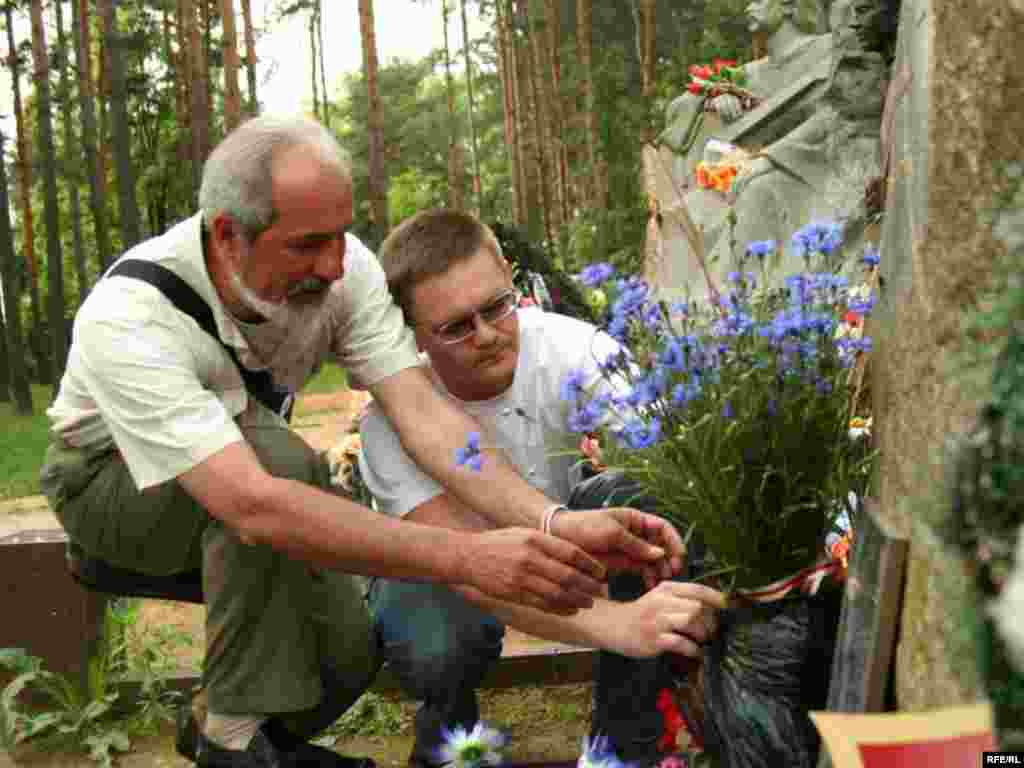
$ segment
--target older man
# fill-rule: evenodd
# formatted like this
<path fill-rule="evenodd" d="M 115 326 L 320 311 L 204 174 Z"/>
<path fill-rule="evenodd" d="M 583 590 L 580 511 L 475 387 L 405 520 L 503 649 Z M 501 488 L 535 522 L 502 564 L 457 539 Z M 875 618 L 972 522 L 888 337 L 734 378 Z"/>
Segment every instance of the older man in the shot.
<path fill-rule="evenodd" d="M 452 456 L 476 424 L 436 394 L 418 364 L 414 343 L 374 258 L 348 231 L 354 215 L 349 161 L 329 133 L 315 122 L 261 117 L 244 124 L 215 148 L 204 168 L 199 214 L 129 251 L 97 284 L 78 314 L 66 372 L 51 410 L 53 440 L 41 476 L 43 489 L 68 535 L 91 556 L 154 575 L 201 567 L 208 610 L 205 685 L 210 710 L 198 739 L 197 763 L 206 766 L 349 765 L 351 761 L 301 741 L 334 720 L 369 685 L 379 665 L 376 639 L 352 573 L 432 580 L 562 613 L 589 606 L 599 590 L 605 566 L 589 554 L 653 562 L 677 555 L 678 541 L 639 512 L 623 508 L 562 521 L 549 536 L 538 530 L 552 501 L 523 482 L 504 460 L 492 456 L 481 482 L 454 468 Z M 462 499 L 516 528 L 470 534 L 390 520 L 330 493 L 327 467 L 274 410 L 287 412 L 290 396 L 328 358 L 345 366 L 354 385 L 367 388 L 392 420 L 411 455 Z"/>
<path fill-rule="evenodd" d="M 423 211 L 395 228 L 381 247 L 380 258 L 390 287 L 430 364 L 433 384 L 445 399 L 480 421 L 483 444 L 497 446 L 533 487 L 573 508 L 643 502 L 636 485 L 619 474 L 607 472 L 575 486 L 569 480 L 579 436 L 568 429 L 568 404 L 559 396 L 563 379 L 572 372 L 586 388 L 603 385 L 598 364 L 620 351 L 617 342 L 587 323 L 534 308 L 519 309 L 510 269 L 491 230 L 471 216 L 450 210 Z M 416 716 L 416 738 L 410 764 L 424 767 L 438 762 L 436 751 L 443 729 L 471 725 L 478 715 L 475 691 L 488 667 L 500 653 L 504 621 L 530 633 L 560 641 L 601 648 L 592 731 L 610 739 L 620 759 L 645 765 L 657 761 L 662 724 L 656 697 L 668 674 L 657 658 L 664 651 L 694 656 L 715 626 L 715 610 L 724 604 L 721 594 L 698 584 L 664 582 L 648 594 L 637 575 L 621 572 L 610 583 L 611 598 L 630 602 L 597 601 L 594 607 L 570 617 L 548 615 L 497 601 L 486 601 L 483 610 L 442 585 L 376 578 L 369 597 L 388 658 L 408 693 L 424 702 Z M 361 473 L 381 512 L 419 523 L 457 529 L 488 530 L 505 524 L 486 508 L 467 505 L 429 476 L 405 450 L 382 408 L 372 407 L 362 421 Z M 563 511 L 554 516 L 555 526 L 578 513 Z"/>

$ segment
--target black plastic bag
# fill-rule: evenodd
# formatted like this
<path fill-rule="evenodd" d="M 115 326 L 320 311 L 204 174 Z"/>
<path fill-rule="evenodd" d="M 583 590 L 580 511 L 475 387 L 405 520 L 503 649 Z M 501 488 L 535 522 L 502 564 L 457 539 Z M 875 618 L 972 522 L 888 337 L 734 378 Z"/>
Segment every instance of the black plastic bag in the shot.
<path fill-rule="evenodd" d="M 800 595 L 766 603 L 744 603 L 721 612 L 718 635 L 706 646 L 703 667 L 704 738 L 706 751 L 718 758 L 720 768 L 816 768 L 821 741 L 807 713 L 812 709 L 825 709 L 842 595 L 841 588 L 824 588 L 814 596 Z"/>

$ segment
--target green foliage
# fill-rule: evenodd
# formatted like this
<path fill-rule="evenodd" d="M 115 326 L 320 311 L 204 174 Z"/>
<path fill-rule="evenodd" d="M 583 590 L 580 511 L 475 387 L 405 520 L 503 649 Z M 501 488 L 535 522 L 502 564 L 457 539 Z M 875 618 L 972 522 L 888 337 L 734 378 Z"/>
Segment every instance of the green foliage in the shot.
<path fill-rule="evenodd" d="M 35 412 L 30 416 L 17 415 L 12 403 L 0 403 L 0 421 L 4 426 L 0 438 L 0 499 L 27 496 L 39 493 L 38 475 L 49 441 L 49 420 L 44 411 L 52 399 L 52 388 L 33 384 L 32 393 Z"/>
<path fill-rule="evenodd" d="M 347 374 L 345 369 L 333 363 L 325 363 L 313 378 L 309 380 L 302 390 L 300 394 L 329 394 L 347 389 Z"/>
<path fill-rule="evenodd" d="M 607 386 L 573 400 L 570 428 L 601 434 L 602 463 L 627 471 L 658 503 L 660 512 L 681 526 L 696 526 L 720 567 L 730 572 L 733 588 L 761 587 L 813 564 L 824 554 L 824 538 L 843 510 L 854 516 L 848 494 L 865 495 L 874 455 L 866 441 L 849 435 L 851 407 L 848 354 L 833 338 L 841 311 L 846 310 L 846 297 L 835 278 L 796 277 L 786 289 L 756 288 L 753 275 L 735 276 L 721 304 L 669 306 L 649 298 L 646 286 L 631 278 L 601 283 L 613 312 L 608 331 L 626 342 L 630 360 L 612 361 L 606 369 Z M 610 399 L 609 386 L 619 399 Z"/>
<path fill-rule="evenodd" d="M 391 736 L 406 729 L 409 724 L 409 718 L 398 703 L 372 692 L 367 692 L 360 697 L 355 704 L 327 729 L 325 735 L 340 738 L 355 736 Z"/>
<path fill-rule="evenodd" d="M 89 664 L 84 691 L 73 682 L 44 668 L 43 660 L 17 648 L 0 648 L 0 666 L 16 675 L 0 694 L 0 745 L 7 750 L 30 742 L 44 748 L 84 750 L 93 762 L 104 767 L 113 766 L 114 755 L 130 750 L 132 734 L 155 731 L 158 725 L 173 720 L 171 706 L 175 694 L 168 694 L 164 676 L 172 668 L 170 652 L 182 639 L 166 632 L 140 640 L 137 652 L 129 646 L 129 631 L 138 621 L 139 600 L 121 600 L 108 604 L 99 648 Z M 127 679 L 140 680 L 142 690 L 139 708 L 125 718 L 114 710 L 118 699 L 116 684 Z M 25 706 L 24 693 L 34 693 L 32 706 Z"/>

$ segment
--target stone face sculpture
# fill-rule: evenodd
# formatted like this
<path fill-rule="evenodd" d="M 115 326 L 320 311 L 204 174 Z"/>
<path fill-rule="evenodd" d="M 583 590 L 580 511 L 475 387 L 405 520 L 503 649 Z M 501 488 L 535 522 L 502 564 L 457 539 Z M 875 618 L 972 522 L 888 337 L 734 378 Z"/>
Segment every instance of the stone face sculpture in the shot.
<path fill-rule="evenodd" d="M 821 10 L 813 0 L 752 0 L 747 9 L 752 31 L 769 31 L 767 58 L 746 65 L 750 89 L 764 101 L 746 114 L 738 114 L 734 104 L 715 99 L 703 131 L 685 155 L 674 153 L 671 163 L 672 188 L 682 192 L 682 203 L 696 227 L 702 230 L 711 278 L 720 285 L 725 274 L 735 268 L 748 241 L 772 239 L 786 245 L 790 233 L 813 218 L 840 218 L 860 203 L 866 178 L 878 173 L 877 145 L 887 69 L 881 55 L 865 49 L 861 30 L 880 0 L 834 0 L 831 11 L 832 34 L 809 34 L 810 23 Z M 727 197 L 693 186 L 693 172 L 711 138 L 742 147 L 750 157 Z M 698 265 L 689 241 L 671 232 L 663 247 L 661 268 L 648 270 L 653 280 L 669 293 L 700 289 Z M 663 144 L 675 148 L 701 98 L 686 93 L 669 105 L 669 125 L 662 137 Z M 658 191 L 664 213 L 680 202 L 671 188 Z M 783 252 L 773 265 L 783 272 L 802 267 Z M 660 154 L 662 167 L 668 150 L 663 147 Z"/>

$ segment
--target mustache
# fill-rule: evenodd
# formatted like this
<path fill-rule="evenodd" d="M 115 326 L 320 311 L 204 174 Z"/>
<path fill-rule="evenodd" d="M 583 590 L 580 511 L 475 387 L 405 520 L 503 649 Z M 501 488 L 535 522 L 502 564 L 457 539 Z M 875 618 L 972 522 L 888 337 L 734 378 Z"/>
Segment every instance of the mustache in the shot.
<path fill-rule="evenodd" d="M 287 298 L 295 298 L 307 294 L 318 294 L 324 292 L 329 286 L 329 282 L 321 278 L 314 276 L 310 276 L 288 287 Z"/>

